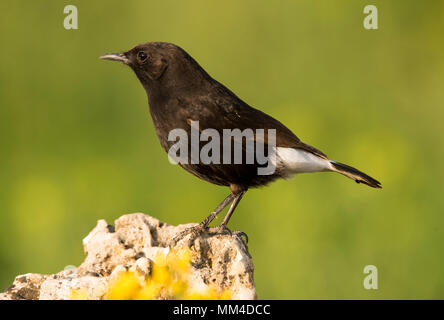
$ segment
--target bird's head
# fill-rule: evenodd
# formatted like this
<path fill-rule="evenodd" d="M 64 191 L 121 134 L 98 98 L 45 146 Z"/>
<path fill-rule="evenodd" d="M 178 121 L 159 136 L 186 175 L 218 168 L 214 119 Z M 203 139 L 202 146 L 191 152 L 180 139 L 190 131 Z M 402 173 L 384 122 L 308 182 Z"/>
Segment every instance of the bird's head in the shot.
<path fill-rule="evenodd" d="M 155 91 L 164 91 L 179 90 L 202 85 L 202 80 L 209 77 L 203 69 L 199 66 L 195 60 L 182 49 L 174 44 L 163 42 L 151 42 L 139 45 L 126 52 L 107 54 L 99 58 L 114 61 L 119 61 L 131 67 L 148 93 Z"/>

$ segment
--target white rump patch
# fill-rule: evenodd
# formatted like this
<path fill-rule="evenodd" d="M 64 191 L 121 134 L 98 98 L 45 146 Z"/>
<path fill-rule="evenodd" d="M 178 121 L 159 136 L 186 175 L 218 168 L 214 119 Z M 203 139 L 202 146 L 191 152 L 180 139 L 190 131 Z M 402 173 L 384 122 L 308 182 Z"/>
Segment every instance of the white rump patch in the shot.
<path fill-rule="evenodd" d="M 319 157 L 313 154 L 308 152 L 301 149 L 288 148 L 282 147 L 277 147 L 276 151 L 277 165 L 277 170 L 282 172 L 284 176 L 300 173 L 318 172 L 323 171 L 328 171 L 332 169 L 332 166 L 328 160 Z"/>

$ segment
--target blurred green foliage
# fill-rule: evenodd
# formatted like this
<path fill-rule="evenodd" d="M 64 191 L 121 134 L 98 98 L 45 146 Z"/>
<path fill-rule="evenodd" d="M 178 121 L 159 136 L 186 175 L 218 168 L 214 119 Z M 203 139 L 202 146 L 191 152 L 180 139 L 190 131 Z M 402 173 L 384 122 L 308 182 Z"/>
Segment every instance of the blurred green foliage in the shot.
<path fill-rule="evenodd" d="M 213 76 L 250 104 L 280 119 L 304 141 L 317 147 L 331 158 L 357 167 L 382 181 L 384 189 L 375 190 L 333 174 L 308 174 L 275 183 L 265 189 L 248 191 L 230 223 L 229 228 L 245 231 L 250 237 L 249 247 L 255 263 L 255 275 L 259 298 L 340 298 L 444 298 L 443 198 L 442 193 L 444 145 L 442 130 L 444 61 L 443 57 L 444 3 L 440 1 L 356 1 L 287 0 L 269 1 L 178 1 L 41 1 L 1 1 L 0 109 L 0 290 L 11 283 L 15 275 L 29 272 L 54 273 L 69 264 L 78 265 L 84 258 L 81 241 L 102 217 L 110 223 L 124 213 L 143 212 L 173 224 L 201 221 L 226 196 L 228 189 L 211 185 L 170 164 L 156 137 L 148 111 L 146 95 L 133 73 L 123 65 L 98 60 L 99 55 L 128 49 L 139 43 L 150 41 L 168 41 L 182 46 Z M 379 290 L 369 292 L 363 288 L 363 267 L 370 263 L 379 268 Z M 63 7 L 68 4 L 78 5 L 80 29 L 68 31 L 63 28 Z M 379 31 L 363 29 L 363 7 L 373 3 L 379 8 Z"/>

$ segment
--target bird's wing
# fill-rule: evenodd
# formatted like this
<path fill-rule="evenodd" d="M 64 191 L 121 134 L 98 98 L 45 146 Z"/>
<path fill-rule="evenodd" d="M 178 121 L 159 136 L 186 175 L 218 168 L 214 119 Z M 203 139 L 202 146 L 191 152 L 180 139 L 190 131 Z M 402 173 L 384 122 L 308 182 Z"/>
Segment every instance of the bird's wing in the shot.
<path fill-rule="evenodd" d="M 182 101 L 185 105 L 183 110 L 187 110 L 187 120 L 199 120 L 199 129 L 202 130 L 210 128 L 215 129 L 222 135 L 224 129 L 237 129 L 244 130 L 249 128 L 254 130 L 259 129 L 264 129 L 265 133 L 264 135 L 265 141 L 268 141 L 267 131 L 271 129 L 276 129 L 276 147 L 286 147 L 300 149 L 304 150 L 327 160 L 327 156 L 319 150 L 309 145 L 304 143 L 289 129 L 277 120 L 261 111 L 251 107 L 236 96 L 230 91 L 224 87 L 218 87 L 215 93 L 203 96 L 195 97 L 190 101 Z M 260 139 L 255 134 L 254 140 Z"/>

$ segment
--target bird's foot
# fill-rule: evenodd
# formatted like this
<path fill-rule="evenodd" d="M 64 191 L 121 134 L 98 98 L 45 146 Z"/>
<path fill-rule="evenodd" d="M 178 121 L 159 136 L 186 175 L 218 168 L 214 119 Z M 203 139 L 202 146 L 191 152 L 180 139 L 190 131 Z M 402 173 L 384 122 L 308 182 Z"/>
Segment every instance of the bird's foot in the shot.
<path fill-rule="evenodd" d="M 245 232 L 239 231 L 233 231 L 232 234 L 239 237 L 245 241 L 245 244 L 248 244 L 248 236 Z"/>
<path fill-rule="evenodd" d="M 212 227 L 208 229 L 209 233 L 212 234 L 230 235 L 231 237 L 232 233 L 231 230 L 227 228 L 227 227 L 223 225 L 220 225 L 216 227 Z"/>
<path fill-rule="evenodd" d="M 235 236 L 239 237 L 244 240 L 247 245 L 248 241 L 248 237 L 247 234 L 241 231 L 232 231 L 225 226 L 224 225 L 220 225 L 216 227 L 209 228 L 201 224 L 197 225 L 184 230 L 174 237 L 170 242 L 169 246 L 174 247 L 179 241 L 183 239 L 187 236 L 190 235 L 188 240 L 190 243 L 200 236 L 203 232 L 208 231 L 209 234 L 217 234 Z"/>
<path fill-rule="evenodd" d="M 191 235 L 189 241 L 191 242 L 197 238 L 200 235 L 208 228 L 202 224 L 198 224 L 198 225 L 188 228 L 184 230 L 174 237 L 170 242 L 170 247 L 174 247 L 177 243 L 188 235 L 190 234 Z"/>
<path fill-rule="evenodd" d="M 234 236 L 241 237 L 239 238 L 244 239 L 246 244 L 248 243 L 248 238 L 247 234 L 241 231 L 235 230 L 237 231 L 232 231 L 229 229 L 224 225 L 219 225 L 219 226 L 211 228 L 208 229 L 209 233 L 214 234 L 218 234 Z"/>

